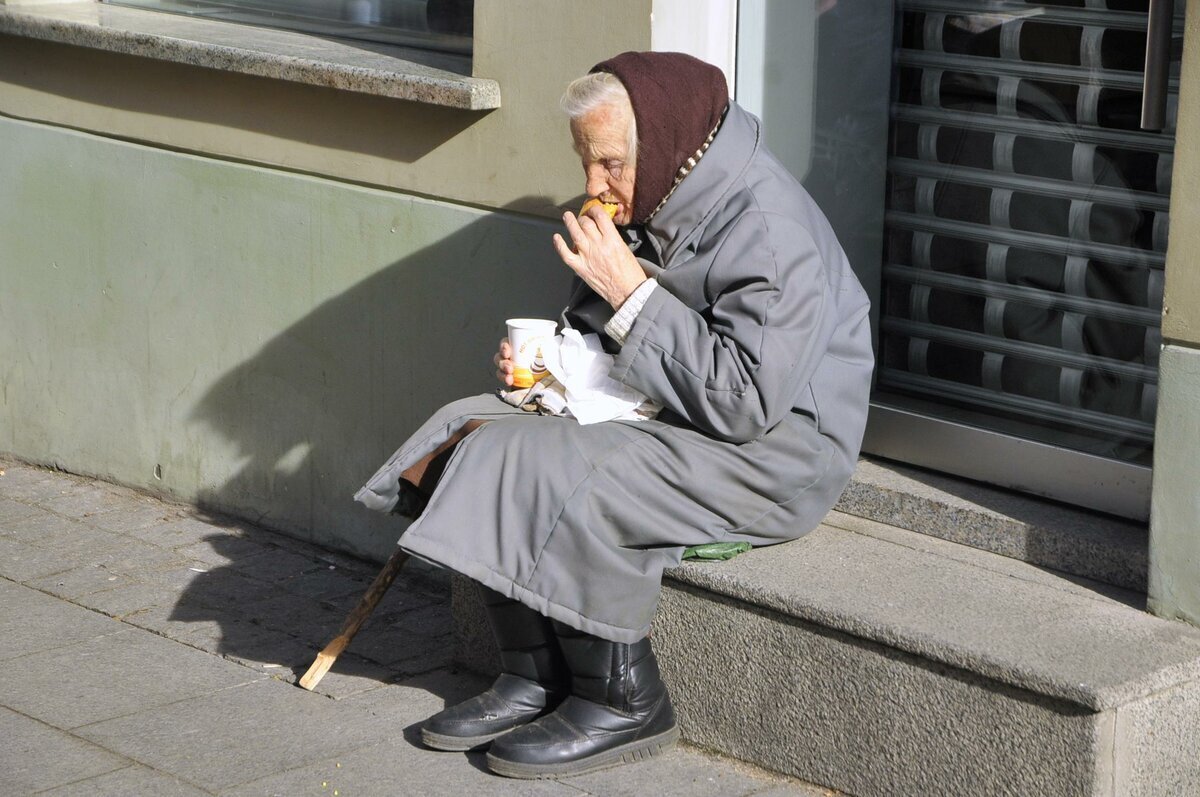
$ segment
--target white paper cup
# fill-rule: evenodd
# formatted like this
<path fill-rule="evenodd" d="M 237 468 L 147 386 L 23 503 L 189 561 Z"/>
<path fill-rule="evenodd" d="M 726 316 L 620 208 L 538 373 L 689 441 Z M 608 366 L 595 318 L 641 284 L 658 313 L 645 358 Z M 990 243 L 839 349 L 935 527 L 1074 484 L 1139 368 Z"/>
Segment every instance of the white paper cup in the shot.
<path fill-rule="evenodd" d="M 556 321 L 544 319 L 516 318 L 507 320 L 508 336 L 513 353 L 514 370 L 513 375 L 513 386 L 517 388 L 528 388 L 547 374 L 544 358 L 544 351 L 555 344 Z"/>

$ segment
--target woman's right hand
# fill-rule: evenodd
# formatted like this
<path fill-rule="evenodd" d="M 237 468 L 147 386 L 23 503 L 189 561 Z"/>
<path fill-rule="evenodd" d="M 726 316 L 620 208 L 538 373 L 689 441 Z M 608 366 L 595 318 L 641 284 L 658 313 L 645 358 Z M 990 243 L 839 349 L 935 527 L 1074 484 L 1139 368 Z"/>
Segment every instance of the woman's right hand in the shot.
<path fill-rule="evenodd" d="M 493 359 L 497 369 L 496 374 L 497 379 L 507 386 L 512 387 L 514 378 L 513 375 L 514 368 L 514 364 L 512 360 L 512 349 L 507 337 L 501 340 L 497 352 Z"/>

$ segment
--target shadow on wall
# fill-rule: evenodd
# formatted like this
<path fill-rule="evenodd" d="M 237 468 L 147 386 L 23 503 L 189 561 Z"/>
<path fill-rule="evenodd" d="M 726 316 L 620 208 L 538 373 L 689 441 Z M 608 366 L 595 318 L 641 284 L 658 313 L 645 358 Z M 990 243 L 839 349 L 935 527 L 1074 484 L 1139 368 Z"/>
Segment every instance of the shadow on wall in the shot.
<path fill-rule="evenodd" d="M 258 524 L 372 559 L 385 559 L 404 527 L 402 520 L 372 513 L 352 501 L 352 494 L 431 412 L 450 400 L 497 388 L 491 359 L 508 317 L 521 314 L 556 318 L 567 297 L 571 275 L 554 254 L 550 241 L 552 224 L 498 212 L 481 217 L 444 238 L 388 266 L 322 305 L 277 335 L 252 357 L 218 379 L 195 407 L 190 418 L 236 449 L 221 458 L 237 465 L 220 486 L 204 491 L 197 501 L 204 508 L 247 518 Z"/>
<path fill-rule="evenodd" d="M 569 288 L 569 276 L 550 246 L 551 225 L 506 213 L 484 215 L 455 233 L 388 266 L 315 309 L 212 384 L 190 418 L 237 450 L 220 460 L 237 462 L 236 471 L 197 499 L 206 520 L 228 530 L 205 538 L 217 564 L 190 583 L 171 611 L 171 622 L 219 625 L 213 651 L 254 665 L 282 665 L 299 677 L 322 646 L 332 638 L 378 571 L 378 561 L 391 552 L 407 521 L 371 512 L 352 501 L 352 494 L 429 414 L 448 400 L 496 388 L 491 357 L 509 315 L 557 316 Z M 441 678 L 433 671 L 449 666 L 452 649 L 448 574 L 411 560 L 319 692 L 336 696 L 402 678 L 452 702 L 476 687 L 472 682 Z M 310 539 L 322 548 L 281 538 L 269 528 Z M 328 546 L 351 552 L 370 561 L 329 551 Z"/>

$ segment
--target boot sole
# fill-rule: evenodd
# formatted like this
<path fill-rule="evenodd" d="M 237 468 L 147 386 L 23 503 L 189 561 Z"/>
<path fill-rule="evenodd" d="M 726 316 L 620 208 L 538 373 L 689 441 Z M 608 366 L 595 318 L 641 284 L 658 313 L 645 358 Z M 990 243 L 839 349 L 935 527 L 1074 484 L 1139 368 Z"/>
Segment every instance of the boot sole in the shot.
<path fill-rule="evenodd" d="M 457 752 L 464 752 L 474 750 L 488 744 L 498 738 L 516 727 L 495 733 L 471 737 L 464 737 L 439 734 L 422 728 L 420 734 L 422 743 L 426 746 L 440 751 Z"/>
<path fill-rule="evenodd" d="M 674 746 L 681 734 L 677 725 L 650 738 L 636 740 L 576 761 L 548 764 L 530 764 L 499 759 L 489 752 L 486 757 L 487 766 L 491 771 L 510 778 L 531 779 L 544 779 L 565 777 L 583 774 L 619 765 L 639 762 L 661 754 Z"/>

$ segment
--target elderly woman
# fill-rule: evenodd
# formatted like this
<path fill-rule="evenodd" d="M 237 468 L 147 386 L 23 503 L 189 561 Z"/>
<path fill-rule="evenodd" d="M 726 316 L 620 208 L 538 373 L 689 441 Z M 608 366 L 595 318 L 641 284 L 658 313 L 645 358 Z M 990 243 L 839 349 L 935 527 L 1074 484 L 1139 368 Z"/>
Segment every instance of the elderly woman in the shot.
<path fill-rule="evenodd" d="M 561 322 L 582 332 L 597 332 L 615 361 L 609 376 L 663 405 L 656 419 L 581 424 L 570 418 L 525 413 L 488 394 L 446 405 L 408 440 L 356 496 L 370 508 L 416 516 L 399 543 L 406 551 L 477 580 L 500 648 L 502 673 L 488 691 L 431 717 L 421 730 L 427 746 L 462 751 L 491 742 L 487 765 L 504 776 L 539 777 L 574 774 L 652 755 L 673 743 L 679 732 L 648 638 L 664 568 L 678 564 L 686 546 L 736 540 L 760 546 L 796 539 L 814 528 L 838 498 L 854 467 L 865 423 L 872 363 L 867 300 L 825 218 L 798 183 L 762 145 L 759 121 L 730 101 L 722 72 L 689 56 L 671 53 L 626 53 L 604 62 L 569 86 L 563 101 L 590 195 L 617 206 L 613 220 L 598 206 L 579 218 L 565 212 L 566 237 L 554 235 L 554 250 L 579 278 Z M 503 342 L 496 360 L 500 379 L 512 384 L 511 350 Z"/>

